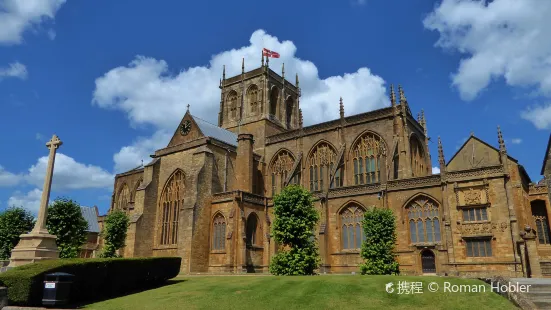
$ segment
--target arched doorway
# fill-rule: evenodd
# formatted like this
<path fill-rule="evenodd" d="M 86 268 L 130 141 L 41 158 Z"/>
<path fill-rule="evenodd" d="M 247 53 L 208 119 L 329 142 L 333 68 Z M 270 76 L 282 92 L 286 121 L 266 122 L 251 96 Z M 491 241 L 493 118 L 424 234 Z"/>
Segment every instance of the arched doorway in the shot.
<path fill-rule="evenodd" d="M 432 274 L 436 273 L 436 271 L 435 254 L 430 250 L 425 250 L 421 252 L 421 256 L 422 270 L 423 274 Z"/>
<path fill-rule="evenodd" d="M 262 227 L 260 224 L 259 218 L 255 212 L 251 212 L 247 218 L 246 223 L 246 244 L 245 261 L 246 269 L 248 273 L 252 273 L 256 272 L 256 268 L 260 267 L 263 261 L 262 234 Z"/>

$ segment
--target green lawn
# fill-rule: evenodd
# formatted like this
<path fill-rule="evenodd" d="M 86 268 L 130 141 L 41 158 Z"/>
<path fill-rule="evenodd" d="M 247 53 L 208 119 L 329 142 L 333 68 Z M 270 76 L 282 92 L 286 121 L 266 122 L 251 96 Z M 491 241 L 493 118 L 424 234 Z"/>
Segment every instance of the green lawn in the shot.
<path fill-rule="evenodd" d="M 270 309 L 306 309 L 310 310 L 325 309 L 401 309 L 405 310 L 424 309 L 499 309 L 518 309 L 506 299 L 492 292 L 487 285 L 485 293 L 465 293 L 441 292 L 445 281 L 455 284 L 484 284 L 480 281 L 451 278 L 429 277 L 328 275 L 326 276 L 296 277 L 255 276 L 209 276 L 179 277 L 175 279 L 174 283 L 160 288 L 88 305 L 86 309 L 116 310 L 127 309 L 137 310 L 158 309 Z M 423 293 L 409 294 L 390 294 L 385 291 L 385 283 L 394 282 L 397 290 L 397 281 L 423 282 Z M 437 293 L 428 292 L 427 285 L 433 281 L 439 283 L 440 289 Z"/>

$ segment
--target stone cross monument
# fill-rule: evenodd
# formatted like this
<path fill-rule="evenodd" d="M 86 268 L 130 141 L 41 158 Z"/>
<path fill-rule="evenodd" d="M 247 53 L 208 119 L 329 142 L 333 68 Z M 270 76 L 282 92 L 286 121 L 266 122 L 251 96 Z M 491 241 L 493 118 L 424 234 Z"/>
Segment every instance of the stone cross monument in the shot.
<path fill-rule="evenodd" d="M 12 250 L 11 254 L 9 267 L 15 267 L 42 260 L 59 258 L 59 252 L 56 243 L 56 236 L 49 234 L 46 227 L 47 210 L 50 194 L 56 151 L 62 145 L 62 141 L 54 134 L 52 138 L 46 145 L 50 151 L 41 200 L 37 221 L 32 231 L 27 234 L 20 235 L 20 240 L 16 247 Z"/>

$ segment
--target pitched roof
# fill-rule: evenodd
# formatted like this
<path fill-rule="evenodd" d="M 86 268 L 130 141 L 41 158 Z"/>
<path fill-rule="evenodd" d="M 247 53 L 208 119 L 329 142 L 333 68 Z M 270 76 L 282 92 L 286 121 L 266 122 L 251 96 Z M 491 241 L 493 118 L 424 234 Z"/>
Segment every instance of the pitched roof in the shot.
<path fill-rule="evenodd" d="M 471 139 L 474 139 L 487 146 L 495 151 L 499 153 L 501 151 L 500 150 L 486 142 L 479 138 L 473 135 L 471 135 L 463 144 L 451 158 L 447 161 L 446 166 L 460 153 L 461 149 L 463 149 Z M 518 163 L 518 160 L 517 160 L 508 154 L 507 153 L 507 157 L 513 161 L 513 162 Z"/>
<path fill-rule="evenodd" d="M 500 150 L 472 134 L 463 144 L 458 150 L 446 164 L 446 166 L 460 153 L 461 149 L 463 149 L 471 139 L 472 139 L 476 140 L 492 149 L 497 152 L 498 152 L 499 154 Z M 524 165 L 519 164 L 517 159 L 514 158 L 508 154 L 507 153 L 507 157 L 514 162 L 519 166 L 520 172 L 526 178 L 528 182 L 531 182 L 531 179 L 523 166 Z"/>
<path fill-rule="evenodd" d="M 81 206 L 81 212 L 85 220 L 87 221 L 88 225 L 88 232 L 98 233 L 100 232 L 100 228 L 99 228 L 97 215 L 95 207 L 91 207 Z"/>
<path fill-rule="evenodd" d="M 217 126 L 197 117 L 192 115 L 193 120 L 194 120 L 202 133 L 206 136 L 213 138 L 233 146 L 237 146 L 237 135 L 230 131 L 223 128 Z"/>
<path fill-rule="evenodd" d="M 547 163 L 548 156 L 551 146 L 551 133 L 549 139 L 547 146 L 544 158 L 541 171 L 541 175 L 544 175 L 546 163 Z"/>

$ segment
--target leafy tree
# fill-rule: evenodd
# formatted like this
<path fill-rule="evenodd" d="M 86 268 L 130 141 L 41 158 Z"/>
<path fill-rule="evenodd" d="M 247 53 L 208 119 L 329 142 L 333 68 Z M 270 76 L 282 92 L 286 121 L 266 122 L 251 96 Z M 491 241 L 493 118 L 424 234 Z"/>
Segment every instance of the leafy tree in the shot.
<path fill-rule="evenodd" d="M 47 219 L 46 223 L 49 233 L 57 237 L 56 243 L 60 252 L 59 253 L 60 258 L 73 258 L 78 257 L 81 245 L 85 244 L 88 225 L 81 212 L 80 205 L 75 201 L 65 198 L 57 198 L 48 208 Z"/>
<path fill-rule="evenodd" d="M 100 256 L 107 258 L 113 257 L 117 257 L 116 250 L 120 249 L 120 248 L 125 246 L 125 241 L 129 224 L 129 219 L 127 215 L 123 212 L 118 210 L 112 212 L 106 217 L 105 221 L 105 225 L 103 230 L 102 235 L 105 241 L 104 247 Z"/>
<path fill-rule="evenodd" d="M 5 260 L 9 259 L 11 255 L 11 250 L 16 246 L 19 241 L 19 236 L 29 232 L 33 229 L 35 221 L 33 215 L 28 211 L 22 207 L 16 207 L 14 206 L 0 213 L 0 259 Z"/>
<path fill-rule="evenodd" d="M 360 267 L 362 274 L 376 275 L 399 274 L 399 266 L 394 251 L 396 240 L 396 217 L 390 209 L 374 208 L 365 213 L 362 223 L 363 228 L 366 239 L 362 245 L 361 256 L 365 261 Z"/>
<path fill-rule="evenodd" d="M 270 266 L 270 273 L 277 275 L 311 275 L 319 267 L 320 261 L 318 248 L 314 238 L 314 228 L 319 219 L 319 215 L 313 204 L 313 198 L 310 192 L 298 185 L 289 185 L 282 192 L 274 197 L 274 213 L 275 217 L 273 225 L 273 235 L 278 244 L 283 245 L 283 251 L 278 252 L 272 259 Z"/>

